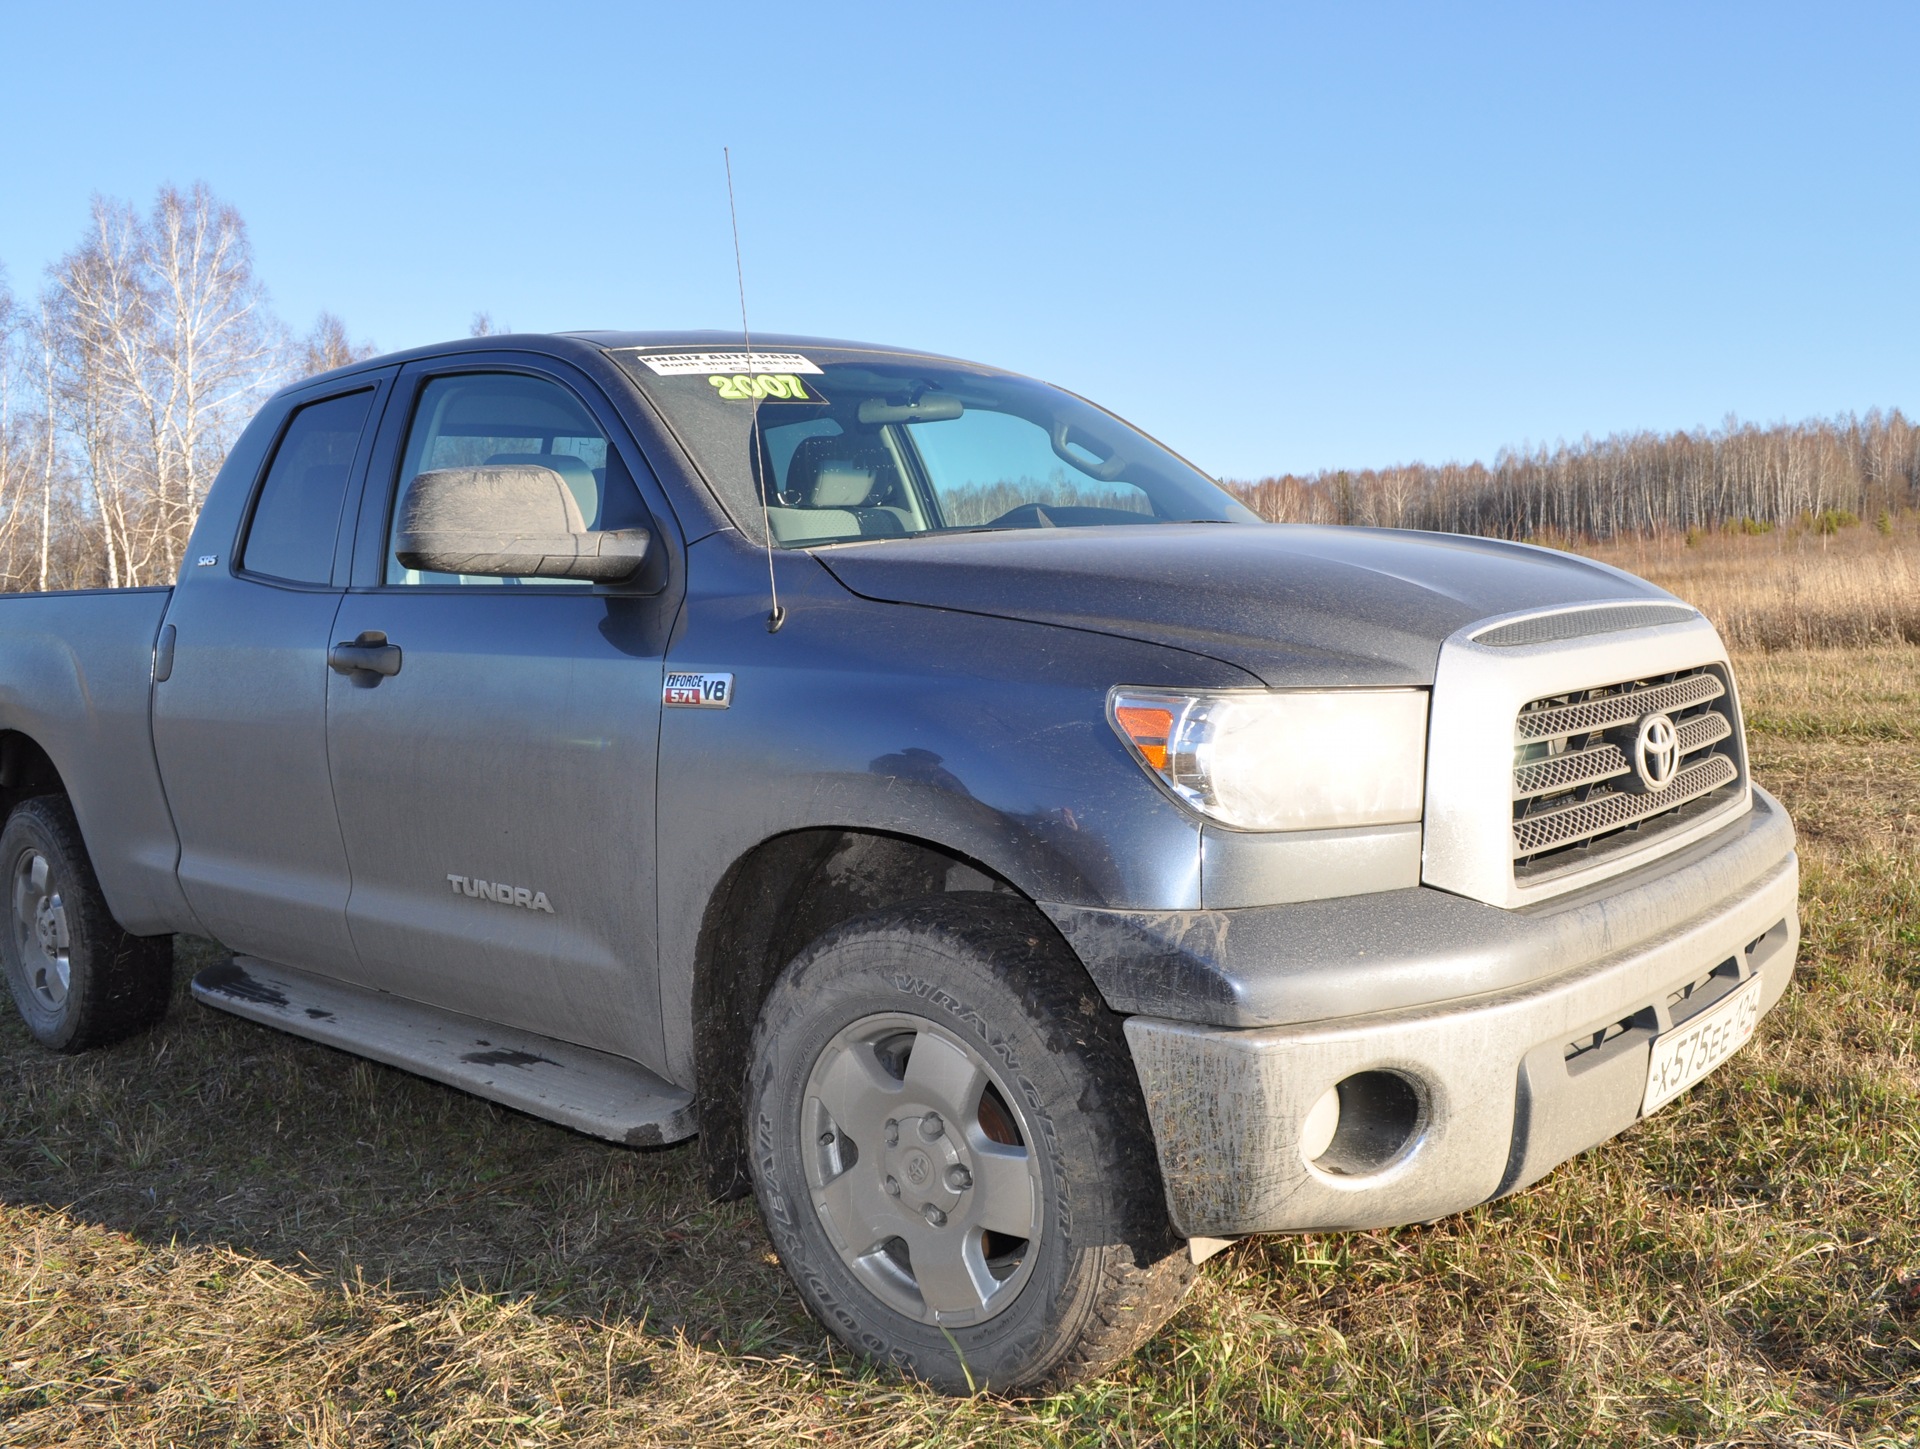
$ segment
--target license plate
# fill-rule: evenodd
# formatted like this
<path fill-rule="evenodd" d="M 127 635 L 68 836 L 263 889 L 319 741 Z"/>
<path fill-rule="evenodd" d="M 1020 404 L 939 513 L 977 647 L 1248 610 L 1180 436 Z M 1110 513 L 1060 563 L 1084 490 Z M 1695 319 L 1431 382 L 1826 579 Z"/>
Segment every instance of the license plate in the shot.
<path fill-rule="evenodd" d="M 1652 1113 L 1714 1070 L 1751 1038 L 1760 1015 L 1760 979 L 1757 975 L 1708 1011 L 1654 1040 L 1641 1112 L 1643 1116 Z"/>

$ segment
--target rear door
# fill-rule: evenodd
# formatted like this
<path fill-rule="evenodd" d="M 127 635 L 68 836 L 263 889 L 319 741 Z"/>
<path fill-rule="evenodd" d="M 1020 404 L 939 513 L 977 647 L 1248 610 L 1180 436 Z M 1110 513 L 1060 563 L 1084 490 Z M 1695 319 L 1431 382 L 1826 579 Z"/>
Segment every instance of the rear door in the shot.
<path fill-rule="evenodd" d="M 351 529 L 344 526 L 394 368 L 298 399 L 283 420 L 238 516 L 197 531 L 164 625 L 175 632 L 171 673 L 153 691 L 154 749 L 181 844 L 178 872 L 183 890 L 206 929 L 236 951 L 339 976 L 358 970 L 347 924 L 348 864 L 335 812 L 326 741 L 327 652 L 351 557 Z"/>
<path fill-rule="evenodd" d="M 414 475 L 436 467 L 540 460 L 566 477 L 589 528 L 653 527 L 659 549 L 674 547 L 641 491 L 652 479 L 604 396 L 565 364 L 522 354 L 488 353 L 407 367 L 377 449 L 362 515 L 354 582 L 334 626 L 340 642 L 375 630 L 400 650 L 397 673 L 332 676 L 327 718 L 333 789 L 354 882 L 347 913 L 366 983 L 426 1002 L 605 1050 L 657 1061 L 659 1043 L 654 912 L 654 788 L 664 649 L 677 591 L 645 593 L 555 581 L 420 574 L 398 564 L 390 535 L 397 501 Z"/>

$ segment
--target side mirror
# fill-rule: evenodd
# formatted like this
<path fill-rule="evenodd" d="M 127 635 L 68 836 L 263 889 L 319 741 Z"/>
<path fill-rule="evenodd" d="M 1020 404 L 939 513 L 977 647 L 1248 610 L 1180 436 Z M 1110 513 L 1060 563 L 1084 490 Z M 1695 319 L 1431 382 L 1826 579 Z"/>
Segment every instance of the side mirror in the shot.
<path fill-rule="evenodd" d="M 616 583 L 633 578 L 646 559 L 651 538 L 648 529 L 588 531 L 573 495 L 559 471 L 530 463 L 433 470 L 416 475 L 407 492 L 396 532 L 396 554 L 403 567 L 432 572 L 494 576 L 525 576 Z"/>

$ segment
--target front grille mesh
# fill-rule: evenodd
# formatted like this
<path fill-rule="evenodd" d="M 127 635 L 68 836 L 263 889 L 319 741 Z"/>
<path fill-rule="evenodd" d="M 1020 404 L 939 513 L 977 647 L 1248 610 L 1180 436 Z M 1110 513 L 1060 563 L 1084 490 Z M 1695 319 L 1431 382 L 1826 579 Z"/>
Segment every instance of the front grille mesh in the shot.
<path fill-rule="evenodd" d="M 1512 851 L 1517 879 L 1526 882 L 1595 864 L 1615 855 L 1633 852 L 1715 810 L 1741 792 L 1744 770 L 1730 685 L 1719 667 L 1705 667 L 1650 679 L 1634 680 L 1537 700 L 1523 707 L 1516 721 Z M 1677 757 L 1671 777 L 1657 789 L 1643 773 L 1639 744 L 1642 723 L 1661 714 L 1673 724 Z M 1657 750 L 1644 767 L 1659 779 Z"/>
<path fill-rule="evenodd" d="M 1636 722 L 1650 714 L 1668 713 L 1720 697 L 1726 690 L 1716 675 L 1703 672 L 1652 687 L 1622 687 L 1618 692 L 1563 705 L 1526 706 L 1519 717 L 1518 734 L 1521 741 L 1547 739 L 1589 732 Z"/>

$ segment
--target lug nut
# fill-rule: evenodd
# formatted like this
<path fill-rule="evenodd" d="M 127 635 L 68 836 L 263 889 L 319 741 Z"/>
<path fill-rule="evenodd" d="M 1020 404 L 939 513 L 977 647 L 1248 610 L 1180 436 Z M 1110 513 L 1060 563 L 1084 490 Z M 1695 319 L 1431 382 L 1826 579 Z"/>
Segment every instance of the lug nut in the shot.
<path fill-rule="evenodd" d="M 884 1189 L 890 1196 L 897 1197 L 901 1195 L 901 1188 L 896 1178 L 888 1174 L 884 1179 Z"/>
<path fill-rule="evenodd" d="M 924 1210 L 924 1216 L 930 1225 L 936 1228 L 946 1226 L 947 1216 L 941 1209 L 929 1204 Z"/>
<path fill-rule="evenodd" d="M 888 1147 L 898 1146 L 899 1126 L 897 1120 L 889 1119 L 885 1124 L 885 1142 Z"/>
<path fill-rule="evenodd" d="M 973 1181 L 969 1170 L 964 1166 L 956 1164 L 948 1168 L 946 1175 L 946 1181 L 950 1189 L 957 1191 L 964 1191 L 971 1187 Z"/>
<path fill-rule="evenodd" d="M 928 1113 L 922 1120 L 921 1129 L 923 1136 L 930 1140 L 937 1139 L 944 1134 L 944 1124 L 941 1118 L 935 1113 Z"/>

